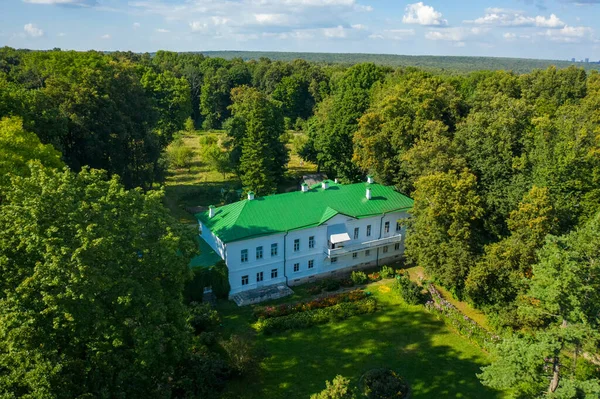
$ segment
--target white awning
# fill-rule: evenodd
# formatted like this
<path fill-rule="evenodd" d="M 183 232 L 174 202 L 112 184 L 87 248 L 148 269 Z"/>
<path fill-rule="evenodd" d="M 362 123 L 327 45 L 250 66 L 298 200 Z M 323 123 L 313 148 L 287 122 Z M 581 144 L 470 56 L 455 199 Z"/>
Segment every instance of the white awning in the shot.
<path fill-rule="evenodd" d="M 350 237 L 348 233 L 347 232 L 343 232 L 345 233 L 333 234 L 330 237 L 330 242 L 333 244 L 335 244 L 343 242 L 350 241 Z"/>

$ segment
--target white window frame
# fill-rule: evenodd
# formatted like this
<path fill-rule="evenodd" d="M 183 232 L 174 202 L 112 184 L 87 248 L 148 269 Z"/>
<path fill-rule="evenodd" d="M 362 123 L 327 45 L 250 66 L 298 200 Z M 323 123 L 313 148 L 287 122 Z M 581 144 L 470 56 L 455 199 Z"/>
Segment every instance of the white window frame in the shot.
<path fill-rule="evenodd" d="M 273 243 L 272 245 L 271 243 L 271 257 L 277 256 L 278 254 L 278 245 L 277 243 Z"/>
<path fill-rule="evenodd" d="M 384 225 L 384 233 L 389 233 L 390 227 L 390 222 L 388 221 L 386 221 Z"/>
<path fill-rule="evenodd" d="M 259 246 L 257 247 L 256 248 L 256 260 L 263 259 L 264 249 L 263 251 L 263 246 Z"/>
<path fill-rule="evenodd" d="M 315 244 L 315 238 L 314 236 L 310 236 L 309 239 L 309 249 L 310 249 L 314 248 Z"/>
<path fill-rule="evenodd" d="M 315 260 L 311 259 L 309 260 L 308 261 L 308 269 L 310 269 L 314 268 L 314 261 Z"/>
<path fill-rule="evenodd" d="M 293 267 L 293 271 L 295 272 L 299 272 L 300 270 L 300 263 L 294 263 Z"/>
<path fill-rule="evenodd" d="M 256 279 L 257 282 L 261 282 L 264 281 L 264 274 L 261 270 L 260 272 L 257 272 Z"/>
<path fill-rule="evenodd" d="M 294 239 L 294 252 L 298 252 L 300 249 L 300 239 Z"/>
<path fill-rule="evenodd" d="M 242 286 L 248 285 L 249 283 L 249 275 L 245 275 L 241 277 L 241 282 Z"/>
<path fill-rule="evenodd" d="M 278 269 L 272 269 L 271 272 L 271 279 L 277 278 L 278 276 Z"/>
<path fill-rule="evenodd" d="M 371 236 L 371 225 L 367 225 L 366 230 L 366 235 L 367 237 Z"/>
<path fill-rule="evenodd" d="M 248 249 L 242 249 L 241 252 L 241 263 L 247 263 L 248 261 Z"/>

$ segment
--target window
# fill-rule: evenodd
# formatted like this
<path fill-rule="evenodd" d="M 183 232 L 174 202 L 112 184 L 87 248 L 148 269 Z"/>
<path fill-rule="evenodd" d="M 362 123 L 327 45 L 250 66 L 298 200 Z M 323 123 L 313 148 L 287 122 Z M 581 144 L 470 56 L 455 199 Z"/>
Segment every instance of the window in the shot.
<path fill-rule="evenodd" d="M 241 262 L 243 263 L 248 261 L 248 251 L 247 249 L 243 249 L 242 251 L 241 249 Z"/>
<path fill-rule="evenodd" d="M 241 277 L 241 284 L 244 285 L 248 285 L 249 281 L 249 276 L 247 275 L 245 275 Z"/>
<path fill-rule="evenodd" d="M 314 260 L 309 260 L 308 263 L 308 269 L 312 269 L 314 266 Z"/>
<path fill-rule="evenodd" d="M 400 232 L 401 231 L 401 227 L 402 227 L 399 221 L 397 221 L 396 224 L 396 232 Z"/>
<path fill-rule="evenodd" d="M 370 250 L 365 250 L 365 256 L 370 256 Z"/>
<path fill-rule="evenodd" d="M 359 228 L 357 227 L 355 228 L 354 229 L 354 239 L 358 239 L 359 237 Z"/>
<path fill-rule="evenodd" d="M 395 243 L 394 248 L 396 251 L 400 249 L 400 243 Z"/>
<path fill-rule="evenodd" d="M 256 248 L 256 259 L 262 259 L 263 257 L 263 247 L 261 246 L 257 247 Z"/>
<path fill-rule="evenodd" d="M 388 251 L 388 246 L 384 246 L 383 249 L 383 253 L 387 253 Z"/>
<path fill-rule="evenodd" d="M 314 237 L 314 236 L 310 236 L 309 239 L 309 248 L 313 249 L 315 244 Z"/>
<path fill-rule="evenodd" d="M 390 225 L 389 221 L 386 221 L 384 227 L 384 231 L 385 233 L 389 233 Z"/>
<path fill-rule="evenodd" d="M 371 225 L 367 225 L 366 230 L 366 236 L 371 236 Z"/>
<path fill-rule="evenodd" d="M 352 252 L 352 257 L 353 259 L 357 258 L 358 254 L 359 253 L 355 252 L 353 254 Z"/>
<path fill-rule="evenodd" d="M 272 245 L 271 243 L 271 257 L 276 256 L 277 256 L 278 252 L 278 245 L 277 243 L 273 243 Z"/>
<path fill-rule="evenodd" d="M 299 263 L 295 263 L 293 266 L 294 273 L 295 272 L 299 272 L 300 268 L 300 264 Z"/>
<path fill-rule="evenodd" d="M 258 282 L 262 282 L 264 278 L 263 273 L 262 271 L 256 274 L 256 281 Z"/>
<path fill-rule="evenodd" d="M 300 247 L 300 239 L 295 239 L 294 242 L 294 252 L 295 252 L 299 251 Z"/>
<path fill-rule="evenodd" d="M 331 264 L 333 264 L 337 263 L 337 257 L 332 257 L 331 260 Z"/>
<path fill-rule="evenodd" d="M 271 279 L 277 278 L 278 276 L 278 269 L 272 269 L 271 272 Z"/>

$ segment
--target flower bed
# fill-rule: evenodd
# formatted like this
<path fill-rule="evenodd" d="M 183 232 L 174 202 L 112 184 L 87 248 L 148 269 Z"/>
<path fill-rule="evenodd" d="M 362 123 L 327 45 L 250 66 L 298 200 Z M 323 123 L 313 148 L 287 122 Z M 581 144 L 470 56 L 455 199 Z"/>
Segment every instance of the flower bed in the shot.
<path fill-rule="evenodd" d="M 361 314 L 372 313 L 376 311 L 377 307 L 375 299 L 371 298 L 367 298 L 354 302 L 343 302 L 332 306 L 290 314 L 284 316 L 259 319 L 253 326 L 257 331 L 269 334 L 277 331 L 281 331 L 308 328 L 315 325 L 327 323 L 333 321 L 338 321 L 346 319 L 352 316 Z"/>
<path fill-rule="evenodd" d="M 491 333 L 482 327 L 473 320 L 461 312 L 441 295 L 441 294 L 432 284 L 428 284 L 427 288 L 433 298 L 424 305 L 431 312 L 436 314 L 442 318 L 445 323 L 455 330 L 461 335 L 464 336 L 483 349 L 486 349 L 489 344 L 500 342 L 500 337 Z"/>
<path fill-rule="evenodd" d="M 308 302 L 301 302 L 290 304 L 284 304 L 273 306 L 258 306 L 254 308 L 254 317 L 257 319 L 265 319 L 279 317 L 301 312 L 305 312 L 311 310 L 330 307 L 341 303 L 354 302 L 367 298 L 367 294 L 361 290 L 354 290 L 352 291 L 331 295 L 315 299 Z"/>

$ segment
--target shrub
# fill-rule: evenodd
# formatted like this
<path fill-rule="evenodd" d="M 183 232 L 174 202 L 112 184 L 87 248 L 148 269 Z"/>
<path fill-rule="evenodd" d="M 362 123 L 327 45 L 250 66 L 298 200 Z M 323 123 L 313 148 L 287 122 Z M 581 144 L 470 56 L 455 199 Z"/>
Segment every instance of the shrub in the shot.
<path fill-rule="evenodd" d="M 341 376 L 342 375 L 338 375 L 331 381 L 333 382 L 326 381 L 326 388 L 319 393 L 311 395 L 310 399 L 353 399 L 355 396 L 351 387 L 350 386 L 350 380 Z"/>
<path fill-rule="evenodd" d="M 345 278 L 340 280 L 340 284 L 342 287 L 346 287 L 346 288 L 355 286 L 354 285 L 354 283 L 352 279 L 348 278 Z"/>
<path fill-rule="evenodd" d="M 381 276 L 380 273 L 376 272 L 372 273 L 367 276 L 369 280 L 369 281 L 374 282 L 381 280 Z"/>
<path fill-rule="evenodd" d="M 233 335 L 227 340 L 222 340 L 221 345 L 227 354 L 228 359 L 231 370 L 238 375 L 242 376 L 258 369 L 258 364 L 261 359 L 252 339 L 244 336 Z"/>
<path fill-rule="evenodd" d="M 189 304 L 189 312 L 188 321 L 194 330 L 196 334 L 200 334 L 202 332 L 214 330 L 221 322 L 218 312 L 211 307 L 209 303 L 201 303 L 193 302 Z"/>
<path fill-rule="evenodd" d="M 343 320 L 355 315 L 375 312 L 377 308 L 376 302 L 372 297 L 355 302 L 345 302 L 329 307 L 291 314 L 284 316 L 265 319 L 261 319 L 253 325 L 257 331 L 268 334 L 276 331 L 295 330 L 295 329 L 308 328 L 315 325 L 329 323 L 327 322 Z"/>
<path fill-rule="evenodd" d="M 364 272 L 360 271 L 353 271 L 351 275 L 351 279 L 354 283 L 358 285 L 365 284 L 368 280 L 367 276 Z"/>
<path fill-rule="evenodd" d="M 394 370 L 383 368 L 381 369 L 375 369 L 367 371 L 361 378 L 360 384 L 362 393 L 367 399 L 401 399 L 406 397 L 408 393 L 408 387 L 402 378 Z"/>
<path fill-rule="evenodd" d="M 395 273 L 394 272 L 393 268 L 385 265 L 381 268 L 380 274 L 383 279 L 393 278 Z"/>
<path fill-rule="evenodd" d="M 254 309 L 254 317 L 258 319 L 261 318 L 265 319 L 266 318 L 279 317 L 300 312 L 333 306 L 340 303 L 349 302 L 355 302 L 366 298 L 367 297 L 366 293 L 360 290 L 352 290 L 354 291 L 331 295 L 306 302 L 299 302 L 291 304 L 282 304 L 275 306 L 256 306 Z"/>
<path fill-rule="evenodd" d="M 408 272 L 402 272 L 396 276 L 396 283 L 394 288 L 407 303 L 412 305 L 421 304 L 424 300 L 424 296 L 422 295 L 421 288 L 419 285 L 410 280 Z"/>
<path fill-rule="evenodd" d="M 307 292 L 312 295 L 320 294 L 322 292 L 323 288 L 320 283 L 312 285 L 308 287 L 307 288 Z"/>
<path fill-rule="evenodd" d="M 185 286 L 184 291 L 184 297 L 187 303 L 196 302 L 202 302 L 203 298 L 204 288 L 211 285 L 211 271 L 206 268 L 193 268 L 192 270 L 193 276 L 192 280 L 188 281 Z"/>
<path fill-rule="evenodd" d="M 324 290 L 329 292 L 332 291 L 338 290 L 340 287 L 340 283 L 338 280 L 332 279 L 326 279 L 322 281 L 322 286 Z"/>

